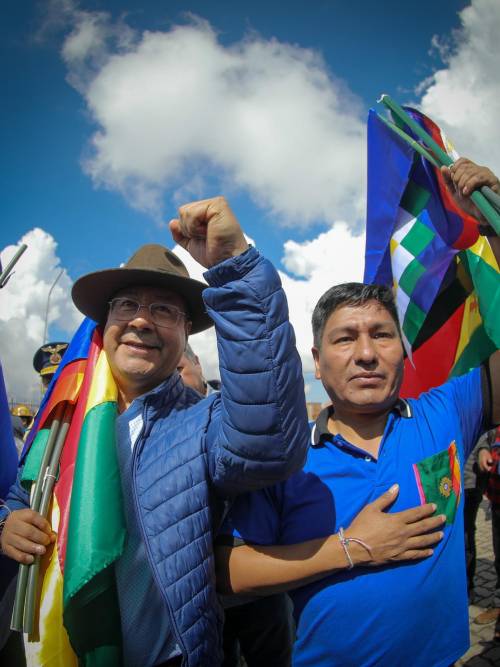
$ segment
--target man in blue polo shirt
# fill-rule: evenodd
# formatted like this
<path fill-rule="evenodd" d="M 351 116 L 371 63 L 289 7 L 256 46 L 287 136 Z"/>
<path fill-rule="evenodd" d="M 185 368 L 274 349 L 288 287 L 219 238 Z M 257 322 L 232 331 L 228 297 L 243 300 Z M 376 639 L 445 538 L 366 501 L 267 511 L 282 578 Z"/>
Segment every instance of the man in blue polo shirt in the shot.
<path fill-rule="evenodd" d="M 280 485 L 238 498 L 226 522 L 222 537 L 217 550 L 221 588 L 239 593 L 268 593 L 290 588 L 298 624 L 293 664 L 297 666 L 450 667 L 468 648 L 469 640 L 460 471 L 481 432 L 500 421 L 500 352 L 494 353 L 486 365 L 428 392 L 416 400 L 403 401 L 398 397 L 403 371 L 403 352 L 397 315 L 389 288 L 352 283 L 331 288 L 319 301 L 313 314 L 314 356 L 317 379 L 321 379 L 333 405 L 320 414 L 312 430 L 311 444 L 305 468 Z M 380 515 L 372 510 L 377 498 L 395 482 L 400 486 L 389 513 L 399 512 L 425 501 L 434 502 L 445 523 L 438 535 L 443 540 L 426 552 L 422 542 L 415 542 L 414 562 L 402 562 L 398 552 L 392 556 L 379 549 Z M 411 558 L 411 545 L 403 557 Z"/>

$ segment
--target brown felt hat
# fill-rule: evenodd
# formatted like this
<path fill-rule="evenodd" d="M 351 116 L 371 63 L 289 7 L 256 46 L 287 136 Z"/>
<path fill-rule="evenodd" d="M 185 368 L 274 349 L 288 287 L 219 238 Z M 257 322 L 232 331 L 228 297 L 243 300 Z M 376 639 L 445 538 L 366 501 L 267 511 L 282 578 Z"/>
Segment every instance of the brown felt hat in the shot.
<path fill-rule="evenodd" d="M 148 244 L 139 248 L 123 267 L 99 271 L 82 276 L 74 284 L 72 290 L 72 299 L 78 309 L 85 315 L 102 324 L 106 321 L 109 307 L 109 302 L 118 291 L 127 287 L 144 286 L 163 287 L 177 294 L 186 302 L 189 318 L 192 323 L 191 333 L 197 333 L 212 326 L 213 322 L 206 312 L 201 292 L 208 286 L 198 281 L 190 278 L 186 268 L 180 259 L 169 249 L 157 244 Z"/>

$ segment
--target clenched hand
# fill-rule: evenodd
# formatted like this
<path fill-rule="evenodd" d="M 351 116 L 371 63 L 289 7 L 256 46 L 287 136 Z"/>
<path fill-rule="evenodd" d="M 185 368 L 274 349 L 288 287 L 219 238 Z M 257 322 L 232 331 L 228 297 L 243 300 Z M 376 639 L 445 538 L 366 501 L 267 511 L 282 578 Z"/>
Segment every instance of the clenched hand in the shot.
<path fill-rule="evenodd" d="M 211 267 L 224 260 L 242 253 L 248 248 L 243 232 L 237 220 L 223 196 L 211 199 L 203 200 L 184 205 L 179 208 L 179 217 L 170 221 L 169 225 L 174 241 L 187 250 L 195 260 L 207 268 Z"/>

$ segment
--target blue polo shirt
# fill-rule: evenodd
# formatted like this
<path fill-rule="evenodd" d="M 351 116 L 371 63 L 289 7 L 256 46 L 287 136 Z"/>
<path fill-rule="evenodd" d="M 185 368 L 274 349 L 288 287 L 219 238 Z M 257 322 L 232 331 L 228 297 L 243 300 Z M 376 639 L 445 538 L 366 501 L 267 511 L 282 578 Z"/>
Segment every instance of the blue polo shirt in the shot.
<path fill-rule="evenodd" d="M 304 469 L 279 485 L 237 498 L 222 531 L 252 543 L 264 545 L 297 543 L 336 533 L 340 526 L 347 527 L 366 504 L 376 499 L 394 483 L 400 484 L 399 496 L 389 511 L 397 512 L 425 502 L 417 465 L 423 461 L 432 479 L 433 459 L 443 462 L 449 451 L 456 452 L 454 470 L 434 480 L 437 489 L 447 497 L 482 430 L 483 412 L 480 368 L 452 380 L 414 400 L 400 401 L 388 417 L 377 460 L 365 451 L 327 432 L 328 409 L 321 414 L 313 428 L 311 445 Z M 293 664 L 297 667 L 373 667 L 448 667 L 469 648 L 469 634 L 464 553 L 463 494 L 459 493 L 460 498 L 454 515 L 444 528 L 444 537 L 432 556 L 421 561 L 340 571 L 322 580 L 292 591 L 297 627 Z"/>

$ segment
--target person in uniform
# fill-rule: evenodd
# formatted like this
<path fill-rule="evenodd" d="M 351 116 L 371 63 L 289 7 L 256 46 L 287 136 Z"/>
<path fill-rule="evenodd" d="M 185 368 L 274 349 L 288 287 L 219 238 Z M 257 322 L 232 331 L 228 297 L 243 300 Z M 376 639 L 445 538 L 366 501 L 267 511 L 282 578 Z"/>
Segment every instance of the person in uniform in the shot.
<path fill-rule="evenodd" d="M 33 366 L 36 372 L 40 375 L 44 392 L 46 391 L 57 369 L 68 346 L 68 342 L 51 342 L 41 346 L 36 352 L 33 359 Z"/>

